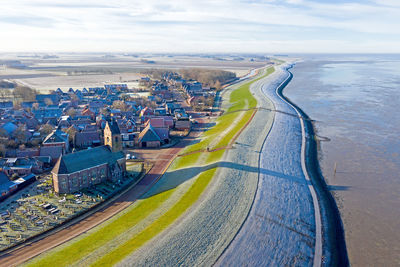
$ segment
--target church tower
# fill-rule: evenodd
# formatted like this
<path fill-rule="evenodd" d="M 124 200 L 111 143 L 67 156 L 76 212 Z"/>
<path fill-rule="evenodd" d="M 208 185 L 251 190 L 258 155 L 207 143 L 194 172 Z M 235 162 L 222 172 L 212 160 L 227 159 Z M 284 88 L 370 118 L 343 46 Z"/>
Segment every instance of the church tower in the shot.
<path fill-rule="evenodd" d="M 104 144 L 109 146 L 111 148 L 112 152 L 115 152 L 122 151 L 122 139 L 119 127 L 116 121 L 112 120 L 109 122 L 107 121 L 104 131 Z"/>

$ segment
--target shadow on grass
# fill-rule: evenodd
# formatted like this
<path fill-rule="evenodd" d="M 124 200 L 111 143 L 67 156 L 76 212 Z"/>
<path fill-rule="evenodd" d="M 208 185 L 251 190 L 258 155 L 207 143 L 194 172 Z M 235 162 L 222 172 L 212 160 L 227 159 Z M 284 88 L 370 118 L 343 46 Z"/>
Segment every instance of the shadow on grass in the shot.
<path fill-rule="evenodd" d="M 173 189 L 177 187 L 183 183 L 195 177 L 201 173 L 210 169 L 217 168 L 225 168 L 252 173 L 259 173 L 270 176 L 274 178 L 284 179 L 288 182 L 292 183 L 296 183 L 305 185 L 309 185 L 311 183 L 302 177 L 298 177 L 279 172 L 274 171 L 266 169 L 258 169 L 260 168 L 241 164 L 223 161 L 223 162 L 214 163 L 203 166 L 195 167 L 191 167 L 180 169 L 165 173 L 162 178 L 148 193 L 141 197 L 143 199 L 148 198 L 169 190 Z M 345 186 L 335 186 L 335 190 L 346 190 L 349 188 Z M 157 174 L 153 174 L 156 176 Z"/>

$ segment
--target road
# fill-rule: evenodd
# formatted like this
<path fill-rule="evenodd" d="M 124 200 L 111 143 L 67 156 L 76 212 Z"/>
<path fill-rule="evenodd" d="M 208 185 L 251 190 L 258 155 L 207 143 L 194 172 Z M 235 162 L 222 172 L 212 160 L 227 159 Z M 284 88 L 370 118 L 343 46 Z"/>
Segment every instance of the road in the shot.
<path fill-rule="evenodd" d="M 92 215 L 53 234 L 47 236 L 35 242 L 25 244 L 14 250 L 0 256 L 0 266 L 15 266 L 24 262 L 79 235 L 102 223 L 129 206 L 150 189 L 158 180 L 169 164 L 178 153 L 195 138 L 201 134 L 202 130 L 202 124 L 200 123 L 197 128 L 189 134 L 189 136 L 180 141 L 176 146 L 170 148 L 157 150 L 143 149 L 135 151 L 146 159 L 154 163 L 153 167 L 136 186 L 124 193 Z M 198 119 L 201 123 L 203 119 Z"/>
<path fill-rule="evenodd" d="M 125 266 L 133 262 L 138 266 L 212 266 L 234 237 L 248 214 L 256 192 L 258 180 L 258 165 L 259 153 L 266 135 L 271 127 L 274 113 L 269 110 L 260 110 L 238 138 L 232 148 L 226 152 L 224 158 L 218 165 L 218 171 L 199 200 L 172 225 L 165 231 L 143 246 L 121 262 L 119 266 Z M 277 77 L 268 78 L 255 83 L 253 90 L 259 92 L 263 82 L 268 83 L 272 81 Z M 262 96 L 257 99 L 261 106 L 273 109 L 272 103 Z M 224 99 L 229 99 L 229 92 L 224 92 Z M 202 168 L 215 167 L 214 163 Z M 222 106 L 227 105 L 223 101 Z"/>

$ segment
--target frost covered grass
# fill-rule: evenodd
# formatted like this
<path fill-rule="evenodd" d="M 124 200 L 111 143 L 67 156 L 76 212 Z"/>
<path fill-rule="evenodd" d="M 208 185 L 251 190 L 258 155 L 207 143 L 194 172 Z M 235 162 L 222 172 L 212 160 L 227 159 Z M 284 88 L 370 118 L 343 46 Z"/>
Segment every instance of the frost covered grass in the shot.
<path fill-rule="evenodd" d="M 175 187 L 143 199 L 134 207 L 121 216 L 107 224 L 89 232 L 86 236 L 50 252 L 30 262 L 28 266 L 48 266 L 52 265 L 67 266 L 75 263 L 117 238 L 159 209 L 173 194 L 177 188 Z M 182 192 L 182 196 L 169 207 L 165 209 L 165 213 L 148 223 L 147 227 L 122 243 L 110 248 L 105 255 L 94 263 L 95 266 L 115 264 L 146 243 L 169 226 L 196 202 L 211 180 L 217 169 L 213 168 L 200 173 L 186 192 Z M 251 117 L 253 110 L 238 112 L 226 114 L 217 119 L 217 124 L 203 135 L 203 140 L 186 148 L 183 153 L 199 150 L 205 150 L 210 144 L 214 147 L 226 146 L 241 129 Z M 230 94 L 229 102 L 233 105 L 229 108 L 234 111 L 245 108 L 256 107 L 257 102 L 249 90 L 250 84 L 272 73 L 274 69 L 270 67 L 264 75 L 241 86 Z M 205 154 L 196 153 L 177 158 L 171 167 L 172 171 L 193 166 L 198 166 L 220 161 L 224 154 L 225 149 Z"/>
<path fill-rule="evenodd" d="M 216 120 L 216 125 L 208 131 L 203 134 L 203 138 L 200 142 L 185 149 L 185 152 L 189 152 L 207 149 L 208 146 L 210 149 L 227 146 L 232 138 L 235 136 L 250 118 L 252 114 L 252 111 L 244 111 L 244 115 L 236 125 L 227 133 L 224 136 L 215 146 L 209 147 L 211 142 L 216 138 L 236 120 L 241 112 L 234 112 L 246 109 L 252 109 L 257 107 L 257 101 L 251 93 L 250 90 L 250 85 L 259 80 L 264 78 L 275 71 L 274 66 L 267 69 L 263 75 L 242 85 L 237 89 L 231 92 L 229 99 L 230 106 L 225 114 L 224 114 Z"/>
<path fill-rule="evenodd" d="M 215 167 L 214 169 L 210 169 L 200 174 L 196 181 L 179 201 L 169 210 L 143 231 L 112 251 L 105 255 L 93 264 L 92 266 L 110 266 L 116 264 L 156 235 L 165 229 L 191 206 L 200 196 L 211 180 L 216 170 Z"/>
<path fill-rule="evenodd" d="M 109 241 L 121 234 L 131 227 L 135 225 L 147 216 L 158 207 L 171 195 L 173 190 L 170 190 L 153 196 L 143 201 L 133 209 L 123 215 L 116 220 L 95 231 L 83 238 L 59 250 L 47 254 L 43 257 L 40 257 L 26 265 L 28 266 L 69 266 L 91 252 L 104 245 Z"/>
<path fill-rule="evenodd" d="M 123 244 L 101 258 L 92 265 L 97 266 L 112 265 L 120 261 L 134 251 L 165 229 L 184 213 L 189 207 L 195 203 L 210 181 L 215 173 L 216 169 L 210 169 L 200 174 L 194 183 L 176 204 L 144 230 L 127 241 Z M 235 136 L 251 117 L 253 111 L 246 111 L 239 121 L 218 143 L 218 145 L 227 145 L 234 136 Z M 220 122 L 205 134 L 208 136 L 212 136 L 217 133 L 220 133 L 232 124 L 233 120 L 239 116 L 239 113 L 231 113 L 219 118 Z M 196 153 L 181 157 L 173 166 L 173 169 L 179 169 L 194 165 L 198 162 L 201 153 Z M 233 96 L 231 94 L 230 102 L 235 101 L 237 97 L 242 99 L 246 96 L 243 103 L 247 102 L 251 103 L 255 107 L 257 102 L 250 92 L 249 87 L 252 82 L 249 82 L 247 87 L 242 86 L 233 92 L 240 90 L 240 93 Z M 220 150 L 211 153 L 206 156 L 204 162 L 206 164 L 219 161 L 226 150 Z M 201 142 L 190 146 L 185 152 L 201 149 L 205 149 L 203 145 L 209 145 L 213 139 L 207 138 Z M 267 73 L 260 78 L 262 78 L 272 72 L 267 69 Z"/>
<path fill-rule="evenodd" d="M 265 134 L 268 133 L 273 121 L 274 112 L 262 109 L 256 113 L 254 118 L 243 133 L 236 139 L 235 149 L 221 150 L 202 154 L 201 166 L 218 166 L 218 171 L 202 194 L 201 201 L 197 201 L 179 220 L 179 223 L 175 224 L 122 260 L 117 266 L 128 266 L 133 263 L 138 266 L 212 266 L 238 231 L 249 210 L 257 188 L 258 180 L 258 166 L 259 152 L 265 138 Z M 260 106 L 273 109 L 272 103 L 262 95 L 261 90 L 265 82 L 250 87 L 255 95 Z M 229 108 L 229 90 L 225 95 L 225 108 Z M 265 81 L 269 83 L 274 78 Z"/>

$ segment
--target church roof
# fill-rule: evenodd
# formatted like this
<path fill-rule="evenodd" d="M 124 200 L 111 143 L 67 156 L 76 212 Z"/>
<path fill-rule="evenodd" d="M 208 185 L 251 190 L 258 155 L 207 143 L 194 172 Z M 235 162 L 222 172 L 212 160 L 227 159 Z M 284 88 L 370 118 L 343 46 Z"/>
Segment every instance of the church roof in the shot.
<path fill-rule="evenodd" d="M 118 152 L 112 152 L 108 146 L 102 146 L 94 148 L 85 150 L 74 153 L 67 154 L 60 157 L 53 169 L 52 172 L 58 174 L 68 174 L 72 173 L 93 167 L 104 164 L 113 164 L 118 160 L 124 158 L 124 154 L 122 151 Z"/>
<path fill-rule="evenodd" d="M 121 134 L 119 127 L 117 122 L 113 120 L 112 120 L 109 122 L 106 123 L 108 124 L 112 134 Z"/>

